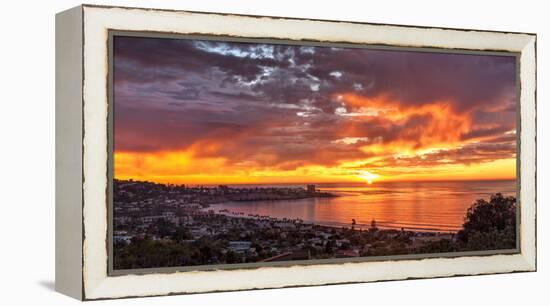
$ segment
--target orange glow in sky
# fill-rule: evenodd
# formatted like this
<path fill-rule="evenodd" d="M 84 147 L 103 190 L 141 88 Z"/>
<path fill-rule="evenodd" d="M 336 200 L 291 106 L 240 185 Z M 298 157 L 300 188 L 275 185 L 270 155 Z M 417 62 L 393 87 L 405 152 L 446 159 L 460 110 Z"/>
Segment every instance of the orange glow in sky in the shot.
<path fill-rule="evenodd" d="M 361 182 L 368 184 L 390 181 L 500 180 L 516 179 L 516 60 L 514 56 L 342 48 L 165 39 L 153 39 L 120 36 L 114 40 L 114 178 L 183 184 L 247 184 Z"/>
<path fill-rule="evenodd" d="M 165 183 L 190 184 L 252 184 L 326 182 L 361 182 L 372 183 L 384 181 L 482 180 L 491 180 L 514 179 L 516 174 L 516 159 L 512 156 L 490 158 L 486 153 L 479 162 L 467 160 L 461 163 L 460 158 L 460 150 L 475 144 L 484 137 L 461 140 L 461 135 L 468 133 L 471 129 L 471 119 L 467 113 L 455 113 L 448 103 L 442 102 L 427 104 L 420 107 L 404 107 L 395 101 L 366 99 L 352 94 L 341 94 L 339 99 L 344 105 L 356 107 L 356 113 L 352 115 L 348 113 L 342 114 L 354 119 L 337 131 L 341 141 L 331 141 L 339 146 L 357 145 L 357 140 L 347 135 L 355 135 L 361 120 L 369 120 L 373 117 L 383 118 L 390 124 L 399 124 L 408 120 L 414 116 L 429 116 L 430 120 L 416 130 L 408 131 L 412 139 L 407 139 L 407 134 L 391 141 L 376 140 L 366 141 L 356 148 L 366 154 L 367 158 L 342 158 L 329 165 L 317 164 L 308 164 L 307 160 L 294 164 L 276 163 L 276 157 L 266 152 L 252 156 L 268 163 L 262 165 L 256 160 L 232 162 L 230 157 L 231 153 L 238 154 L 239 147 L 231 147 L 228 153 L 224 150 L 225 140 L 205 140 L 199 141 L 185 150 L 177 150 L 154 152 L 115 152 L 115 177 L 119 179 L 129 179 L 144 180 Z M 438 158 L 447 152 L 451 152 L 448 158 Z M 273 160 L 273 165 L 269 165 L 269 160 Z"/>

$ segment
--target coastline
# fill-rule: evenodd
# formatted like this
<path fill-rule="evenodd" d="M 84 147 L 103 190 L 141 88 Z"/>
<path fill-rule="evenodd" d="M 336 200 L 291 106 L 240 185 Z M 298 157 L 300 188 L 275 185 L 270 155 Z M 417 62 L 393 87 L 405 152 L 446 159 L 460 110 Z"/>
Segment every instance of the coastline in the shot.
<path fill-rule="evenodd" d="M 372 228 L 372 224 L 357 224 L 353 225 L 352 223 L 346 224 L 335 222 L 332 224 L 303 220 L 299 218 L 278 218 L 265 215 L 251 214 L 247 214 L 240 212 L 229 211 L 228 209 L 215 210 L 210 207 L 208 207 L 201 210 L 206 213 L 211 213 L 224 216 L 230 218 L 239 218 L 272 222 L 279 223 L 295 223 L 330 230 L 334 229 L 337 230 L 343 230 L 352 229 L 359 231 L 364 231 Z M 442 230 L 434 228 L 399 227 L 395 226 L 381 225 L 380 222 L 376 222 L 376 228 L 381 231 L 395 232 L 396 231 L 413 233 L 421 235 L 448 235 L 450 234 L 455 235 L 461 230 Z"/>
<path fill-rule="evenodd" d="M 113 207 L 114 269 L 126 269 L 278 261 L 360 257 L 451 252 L 476 249 L 509 247 L 507 243 L 498 243 L 502 237 L 507 238 L 508 232 L 483 232 L 480 239 L 487 239 L 488 244 L 478 245 L 464 241 L 456 231 L 430 229 L 388 228 L 384 222 L 377 223 L 374 219 L 368 224 L 355 222 L 354 216 L 371 216 L 368 212 L 353 210 L 345 218 L 349 223 L 330 224 L 280 216 L 281 212 L 293 216 L 302 216 L 311 209 L 321 209 L 329 202 L 322 201 L 321 206 L 299 206 L 300 198 L 306 196 L 312 197 L 329 194 L 317 191 L 314 187 L 231 188 L 221 185 L 213 188 L 166 185 L 135 181 L 115 181 Z M 279 215 L 267 213 L 258 214 L 233 211 L 223 207 L 228 198 L 255 199 L 259 196 L 270 199 L 258 202 L 273 202 L 273 206 L 283 206 Z M 335 201 L 345 202 L 342 207 L 359 208 L 358 202 L 348 203 L 345 196 L 339 196 Z M 253 207 L 257 205 L 244 201 L 243 207 Z M 500 201 L 513 201 L 507 198 L 496 197 Z M 221 205 L 216 210 L 215 203 Z"/>
<path fill-rule="evenodd" d="M 317 222 L 305 220 L 298 218 L 277 218 L 266 215 L 262 215 L 239 212 L 231 211 L 224 209 L 217 210 L 212 208 L 212 206 L 208 206 L 202 209 L 205 213 L 211 212 L 215 214 L 221 215 L 232 218 L 242 218 L 256 220 L 268 220 L 274 222 L 298 222 L 302 224 L 310 225 L 314 226 L 338 229 L 347 228 L 351 228 L 352 224 L 346 224 L 338 222 L 332 222 L 332 224 L 325 222 Z M 382 222 L 377 222 L 377 227 L 381 230 L 394 231 L 394 230 L 418 233 L 426 233 L 455 234 L 461 229 L 453 230 L 443 230 L 435 228 L 424 228 L 414 227 L 398 226 L 386 225 Z M 371 226 L 371 224 L 361 223 L 356 223 L 353 227 L 357 230 L 368 230 Z M 211 205 L 217 205 L 216 203 Z"/>

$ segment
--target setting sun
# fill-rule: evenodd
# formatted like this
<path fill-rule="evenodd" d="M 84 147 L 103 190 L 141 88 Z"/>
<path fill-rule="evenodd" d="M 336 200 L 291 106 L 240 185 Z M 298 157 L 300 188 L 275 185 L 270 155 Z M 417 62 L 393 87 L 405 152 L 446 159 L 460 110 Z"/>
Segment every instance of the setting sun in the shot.
<path fill-rule="evenodd" d="M 358 176 L 358 177 L 365 180 L 368 184 L 372 184 L 373 183 L 375 179 L 379 178 L 379 175 L 377 175 L 365 170 L 362 170 Z"/>

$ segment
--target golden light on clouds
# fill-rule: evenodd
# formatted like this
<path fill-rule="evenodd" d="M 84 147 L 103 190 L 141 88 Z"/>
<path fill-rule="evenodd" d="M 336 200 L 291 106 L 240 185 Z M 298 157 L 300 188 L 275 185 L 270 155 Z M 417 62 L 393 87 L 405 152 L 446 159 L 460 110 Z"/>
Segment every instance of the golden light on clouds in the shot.
<path fill-rule="evenodd" d="M 354 146 L 370 157 L 342 159 L 326 164 L 308 160 L 306 156 L 299 156 L 300 161 L 278 161 L 278 156 L 273 152 L 256 152 L 251 160 L 233 161 L 230 155 L 239 153 L 239 146 L 229 145 L 226 139 L 201 139 L 184 150 L 177 150 L 154 152 L 115 152 L 115 177 L 122 179 L 134 179 L 168 183 L 199 184 L 239 184 L 329 182 L 365 182 L 369 184 L 380 181 L 469 180 L 514 179 L 516 171 L 515 158 L 488 158 L 475 162 L 461 162 L 452 156 L 444 157 L 439 156 L 477 143 L 477 139 L 464 140 L 460 137 L 472 129 L 470 114 L 455 112 L 449 103 L 437 102 L 416 107 L 412 106 L 403 106 L 399 103 L 385 99 L 368 99 L 352 94 L 339 94 L 339 100 L 346 108 L 346 112 L 341 111 L 340 115 L 348 114 L 347 109 L 354 109 L 354 121 L 344 125 L 342 130 L 336 131 L 341 138 L 329 141 L 332 145 L 341 147 Z M 378 117 L 391 125 L 407 124 L 413 117 L 424 122 L 413 129 L 406 129 L 393 139 L 347 136 L 356 134 L 361 127 L 359 123 L 368 119 L 363 117 Z M 325 161 L 324 152 L 320 151 L 316 156 Z M 433 156 L 438 156 L 437 160 L 433 160 Z"/>
<path fill-rule="evenodd" d="M 415 167 L 379 167 L 374 170 L 357 170 L 352 167 L 346 167 L 344 162 L 341 166 L 328 167 L 324 166 L 304 166 L 291 170 L 281 170 L 265 168 L 255 168 L 239 169 L 226 165 L 223 159 L 217 158 L 210 158 L 188 159 L 187 154 L 180 152 L 171 152 L 167 153 L 115 153 L 115 177 L 119 179 L 127 179 L 144 180 L 165 183 L 188 184 L 263 184 L 298 183 L 365 182 L 369 183 L 389 181 L 423 181 L 456 180 L 495 180 L 516 179 L 516 160 L 512 158 L 499 160 L 483 163 L 466 165 L 458 164 L 448 164 L 424 167 L 420 165 Z"/>
<path fill-rule="evenodd" d="M 437 102 L 419 105 L 406 105 L 389 99 L 383 96 L 379 98 L 367 98 L 351 93 L 337 94 L 338 99 L 342 104 L 353 108 L 354 115 L 360 118 L 362 113 L 366 117 L 379 117 L 385 120 L 390 124 L 399 124 L 416 117 L 419 121 L 427 117 L 430 120 L 425 120 L 425 124 L 420 125 L 415 129 L 409 129 L 398 139 L 392 141 L 391 145 L 377 143 L 376 139 L 361 149 L 375 153 L 381 153 L 389 151 L 398 152 L 404 151 L 412 153 L 414 148 L 437 147 L 455 145 L 460 142 L 461 136 L 465 134 L 471 130 L 472 122 L 471 118 L 469 114 L 456 112 L 448 102 Z M 346 130 L 341 131 L 342 134 L 353 134 L 360 126 L 356 124 L 350 124 Z"/>
<path fill-rule="evenodd" d="M 304 48 L 292 45 L 239 44 L 228 42 L 197 43 L 192 40 L 173 41 L 158 39 L 126 38 L 119 38 L 115 50 L 115 133 L 114 174 L 116 178 L 145 180 L 168 183 L 203 184 L 254 184 L 326 182 L 354 182 L 373 183 L 391 181 L 515 179 L 516 175 L 516 61 L 515 57 L 350 48 Z"/>

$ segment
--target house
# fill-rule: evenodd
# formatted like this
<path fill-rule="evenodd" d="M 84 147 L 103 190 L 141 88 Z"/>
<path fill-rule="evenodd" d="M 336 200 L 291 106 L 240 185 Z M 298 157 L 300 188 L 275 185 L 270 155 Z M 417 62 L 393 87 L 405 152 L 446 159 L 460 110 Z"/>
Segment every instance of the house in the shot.
<path fill-rule="evenodd" d="M 113 235 L 113 240 L 115 243 L 119 243 L 130 244 L 133 237 L 134 236 L 124 235 L 115 235 L 114 237 Z"/>
<path fill-rule="evenodd" d="M 229 241 L 229 245 L 228 249 L 234 252 L 239 253 L 243 253 L 249 250 L 250 250 L 251 244 L 251 242 L 249 241 Z"/>

